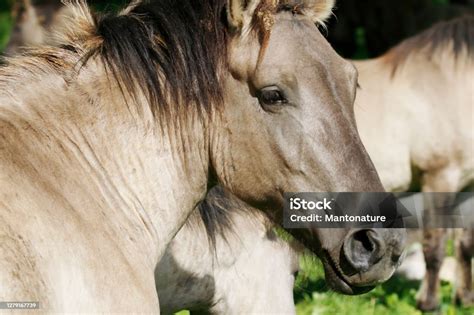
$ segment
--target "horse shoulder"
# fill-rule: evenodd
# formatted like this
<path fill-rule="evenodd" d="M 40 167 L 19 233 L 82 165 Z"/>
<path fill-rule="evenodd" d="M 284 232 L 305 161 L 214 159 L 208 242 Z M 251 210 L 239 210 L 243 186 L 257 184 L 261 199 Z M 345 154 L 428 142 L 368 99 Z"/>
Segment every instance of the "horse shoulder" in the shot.
<path fill-rule="evenodd" d="M 5 220 L 8 210 L 4 204 L 0 202 L 0 231 L 0 296 L 3 301 L 41 301 L 42 305 L 48 305 L 48 288 L 44 276 L 39 267 L 40 263 L 40 258 L 32 251 L 30 242 L 14 231 L 9 224 L 9 219 Z"/>

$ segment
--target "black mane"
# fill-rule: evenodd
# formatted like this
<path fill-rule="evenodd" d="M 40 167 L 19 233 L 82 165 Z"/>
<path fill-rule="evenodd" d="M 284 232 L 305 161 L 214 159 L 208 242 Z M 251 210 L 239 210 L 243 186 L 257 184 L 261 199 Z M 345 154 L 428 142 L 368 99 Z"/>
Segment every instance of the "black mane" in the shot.
<path fill-rule="evenodd" d="M 95 16 L 95 31 L 101 42 L 99 46 L 88 53 L 86 60 L 93 56 L 100 56 L 108 71 L 116 78 L 123 92 L 136 98 L 142 90 L 148 99 L 153 114 L 160 112 L 168 113 L 172 107 L 181 107 L 191 104 L 198 107 L 198 113 L 208 112 L 211 106 L 222 102 L 223 90 L 219 74 L 226 64 L 228 34 L 223 17 L 226 0 L 205 0 L 201 1 L 189 0 L 157 0 L 155 1 L 144 1 L 126 14 Z"/>
<path fill-rule="evenodd" d="M 219 186 L 216 186 L 209 191 L 206 199 L 201 202 L 198 207 L 198 215 L 189 223 L 194 224 L 193 220 L 201 220 L 205 228 L 208 239 L 212 249 L 216 250 L 216 236 L 220 235 L 226 242 L 226 238 L 229 233 L 236 233 L 230 214 L 231 211 L 245 211 L 249 208 L 242 202 Z"/>

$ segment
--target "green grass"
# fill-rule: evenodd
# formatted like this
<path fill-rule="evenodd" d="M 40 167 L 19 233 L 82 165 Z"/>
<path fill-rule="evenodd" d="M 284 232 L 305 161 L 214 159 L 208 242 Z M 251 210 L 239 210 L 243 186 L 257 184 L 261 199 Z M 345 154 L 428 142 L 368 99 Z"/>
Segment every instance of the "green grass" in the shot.
<path fill-rule="evenodd" d="M 13 0 L 1 0 L 0 3 L 0 52 L 3 51 L 3 50 L 7 43 L 9 39 L 12 26 L 12 22 L 10 10 Z"/>
<path fill-rule="evenodd" d="M 302 260 L 302 269 L 297 279 L 294 293 L 297 310 L 297 314 L 302 315 L 350 315 L 354 314 L 375 315 L 421 315 L 422 313 L 416 309 L 416 296 L 419 286 L 419 281 L 409 281 L 399 277 L 394 277 L 382 285 L 378 286 L 372 291 L 363 295 L 357 296 L 344 296 L 333 292 L 328 289 L 324 279 L 324 272 L 321 263 L 305 256 Z M 441 289 L 442 299 L 440 311 L 438 314 L 455 315 L 463 315 L 474 314 L 474 308 L 465 308 L 457 306 L 452 302 L 453 288 L 449 283 L 442 283 Z"/>
<path fill-rule="evenodd" d="M 10 36 L 11 28 L 12 23 L 10 13 L 7 11 L 1 11 L 0 14 L 0 52 L 3 51 L 3 50 L 6 45 L 8 41 Z"/>

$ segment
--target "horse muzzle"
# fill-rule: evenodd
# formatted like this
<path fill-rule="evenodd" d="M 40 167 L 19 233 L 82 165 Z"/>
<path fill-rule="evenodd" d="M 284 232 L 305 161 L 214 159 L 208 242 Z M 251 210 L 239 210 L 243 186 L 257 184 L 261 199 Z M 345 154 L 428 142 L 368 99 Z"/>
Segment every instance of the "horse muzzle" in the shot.
<path fill-rule="evenodd" d="M 389 279 L 401 263 L 406 236 L 405 230 L 401 229 L 355 229 L 347 235 L 340 249 L 332 254 L 326 250 L 322 258 L 327 282 L 334 290 L 344 294 L 353 295 L 365 293 L 369 291 L 379 284 Z"/>

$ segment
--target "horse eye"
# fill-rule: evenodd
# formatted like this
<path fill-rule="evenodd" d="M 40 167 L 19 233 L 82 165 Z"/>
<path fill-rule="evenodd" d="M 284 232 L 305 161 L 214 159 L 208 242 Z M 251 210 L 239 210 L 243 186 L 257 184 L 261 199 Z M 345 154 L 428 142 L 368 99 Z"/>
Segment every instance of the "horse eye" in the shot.
<path fill-rule="evenodd" d="M 285 103 L 287 103 L 287 101 L 283 94 L 278 88 L 274 87 L 269 87 L 271 88 L 266 88 L 262 89 L 257 92 L 257 97 L 262 105 L 279 105 Z"/>

